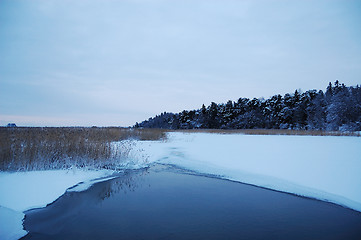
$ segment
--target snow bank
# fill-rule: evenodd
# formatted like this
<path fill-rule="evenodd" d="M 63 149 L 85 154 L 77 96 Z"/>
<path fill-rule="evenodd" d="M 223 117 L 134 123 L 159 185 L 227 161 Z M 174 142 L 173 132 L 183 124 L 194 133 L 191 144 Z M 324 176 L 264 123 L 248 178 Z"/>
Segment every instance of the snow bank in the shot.
<path fill-rule="evenodd" d="M 3 207 L 0 206 L 0 239 L 6 240 L 7 239 L 18 239 L 22 237 L 28 233 L 24 229 L 23 231 L 22 221 L 25 215 L 21 212 L 14 211 L 14 210 Z"/>
<path fill-rule="evenodd" d="M 24 216 L 23 212 L 33 208 L 43 207 L 52 202 L 62 195 L 70 187 L 77 185 L 73 191 L 80 191 L 85 190 L 93 184 L 100 181 L 99 178 L 103 178 L 112 174 L 114 172 L 105 170 L 97 171 L 85 171 L 75 169 L 77 170 L 60 170 L 42 171 L 20 172 L 11 173 L 7 172 L 0 172 L 0 239 L 17 239 L 25 235 L 27 231 L 23 231 L 22 220 Z M 93 179 L 99 179 L 94 182 Z"/>
<path fill-rule="evenodd" d="M 104 170 L 100 171 L 66 170 L 53 170 L 49 171 L 41 171 L 19 172 L 12 173 L 2 172 L 0 174 L 0 206 L 6 207 L 21 212 L 34 208 L 44 207 L 48 204 L 56 200 L 60 196 L 70 187 L 82 182 L 86 182 L 96 178 L 100 178 L 109 175 L 111 172 Z"/>
<path fill-rule="evenodd" d="M 223 178 L 237 181 L 304 196 L 310 197 L 339 204 L 361 212 L 361 179 L 360 175 L 361 167 L 361 139 L 357 137 L 313 136 L 291 136 L 269 135 L 265 136 L 257 135 L 190 133 L 181 133 L 169 133 L 167 142 L 153 141 L 138 142 L 136 149 L 143 149 L 143 154 L 148 153 L 148 162 L 155 162 L 178 165 L 177 166 L 202 173 L 217 175 Z"/>

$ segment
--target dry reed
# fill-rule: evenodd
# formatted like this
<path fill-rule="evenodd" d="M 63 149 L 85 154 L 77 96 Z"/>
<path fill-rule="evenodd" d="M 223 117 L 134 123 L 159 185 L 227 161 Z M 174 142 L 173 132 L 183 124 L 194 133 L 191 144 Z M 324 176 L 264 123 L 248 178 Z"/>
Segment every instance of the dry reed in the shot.
<path fill-rule="evenodd" d="M 302 130 L 280 129 L 234 129 L 230 130 L 222 129 L 191 129 L 187 130 L 175 130 L 175 132 L 199 133 L 204 133 L 227 134 L 236 134 L 259 135 L 291 135 L 314 136 L 349 136 L 360 137 L 361 133 L 359 132 L 348 132 L 334 131 L 312 130 Z"/>
<path fill-rule="evenodd" d="M 116 168 L 127 156 L 132 146 L 131 139 L 147 140 L 158 140 L 165 137 L 165 132 L 160 130 L 146 129 L 133 129 L 113 127 L 102 128 L 92 127 L 93 128 L 77 127 L 47 128 L 8 128 L 0 127 L 0 171 L 21 171 L 34 170 L 57 169 L 65 169 L 73 167 L 100 168 Z M 120 143 L 114 146 L 113 142 Z"/>

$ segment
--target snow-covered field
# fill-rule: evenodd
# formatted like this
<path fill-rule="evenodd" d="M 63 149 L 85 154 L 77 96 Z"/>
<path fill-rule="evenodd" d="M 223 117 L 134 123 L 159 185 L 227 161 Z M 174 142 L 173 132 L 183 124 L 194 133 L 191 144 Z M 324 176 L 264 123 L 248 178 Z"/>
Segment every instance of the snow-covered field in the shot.
<path fill-rule="evenodd" d="M 357 210 L 361 212 L 361 139 L 357 137 L 307 136 L 295 136 L 224 134 L 196 133 L 188 133 L 170 132 L 166 141 L 138 141 L 129 155 L 136 163 L 142 162 L 146 157 L 148 164 L 158 163 L 171 164 L 201 173 L 215 175 L 222 178 L 246 183 L 332 202 Z M 45 206 L 58 198 L 69 188 L 81 182 L 77 187 L 69 189 L 68 191 L 83 191 L 92 184 L 112 175 L 112 171 L 104 171 L 58 170 L 56 171 L 41 171 L 21 173 L 12 173 L 0 172 L 0 239 L 17 239 L 27 234 L 22 228 L 23 211 L 33 208 Z"/>

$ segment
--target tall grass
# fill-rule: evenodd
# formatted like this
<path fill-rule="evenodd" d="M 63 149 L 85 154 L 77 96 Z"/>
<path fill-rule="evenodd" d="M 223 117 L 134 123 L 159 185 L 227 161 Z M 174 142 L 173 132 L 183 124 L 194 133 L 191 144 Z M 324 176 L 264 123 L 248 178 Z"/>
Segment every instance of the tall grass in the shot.
<path fill-rule="evenodd" d="M 200 133 L 205 133 L 228 134 L 236 134 L 259 135 L 290 135 L 313 136 L 353 136 L 360 137 L 361 133 L 359 132 L 350 132 L 334 131 L 312 130 L 302 130 L 280 129 L 235 129 L 231 130 L 217 129 L 191 129 L 187 130 L 173 130 L 176 132 Z"/>
<path fill-rule="evenodd" d="M 65 169 L 73 167 L 90 168 L 109 168 L 114 169 L 123 163 L 132 147 L 132 139 L 147 140 L 158 140 L 166 137 L 164 131 L 148 129 L 132 129 L 111 127 L 107 128 L 87 128 L 81 127 L 69 128 L 65 127 L 61 128 L 6 128 L 2 127 L 0 130 L 0 170 L 13 171 L 43 170 L 48 169 Z"/>

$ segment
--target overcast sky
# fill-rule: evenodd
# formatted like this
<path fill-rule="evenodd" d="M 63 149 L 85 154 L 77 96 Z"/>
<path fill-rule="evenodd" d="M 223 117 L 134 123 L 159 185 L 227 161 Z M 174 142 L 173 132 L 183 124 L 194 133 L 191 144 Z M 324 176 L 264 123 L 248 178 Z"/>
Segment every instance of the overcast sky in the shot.
<path fill-rule="evenodd" d="M 93 0 L 84 1 L 50 0 L 0 0 L 0 126 L 12 122 L 22 126 L 129 126 L 162 112 L 178 112 L 184 109 L 193 109 L 215 102 L 235 101 L 240 97 L 268 97 L 278 93 L 283 94 L 296 90 L 325 89 L 328 83 L 337 79 L 349 86 L 361 83 L 361 1 L 335 0 L 319 1 L 266 1 L 196 0 L 183 1 L 149 0 L 115 1 Z"/>

